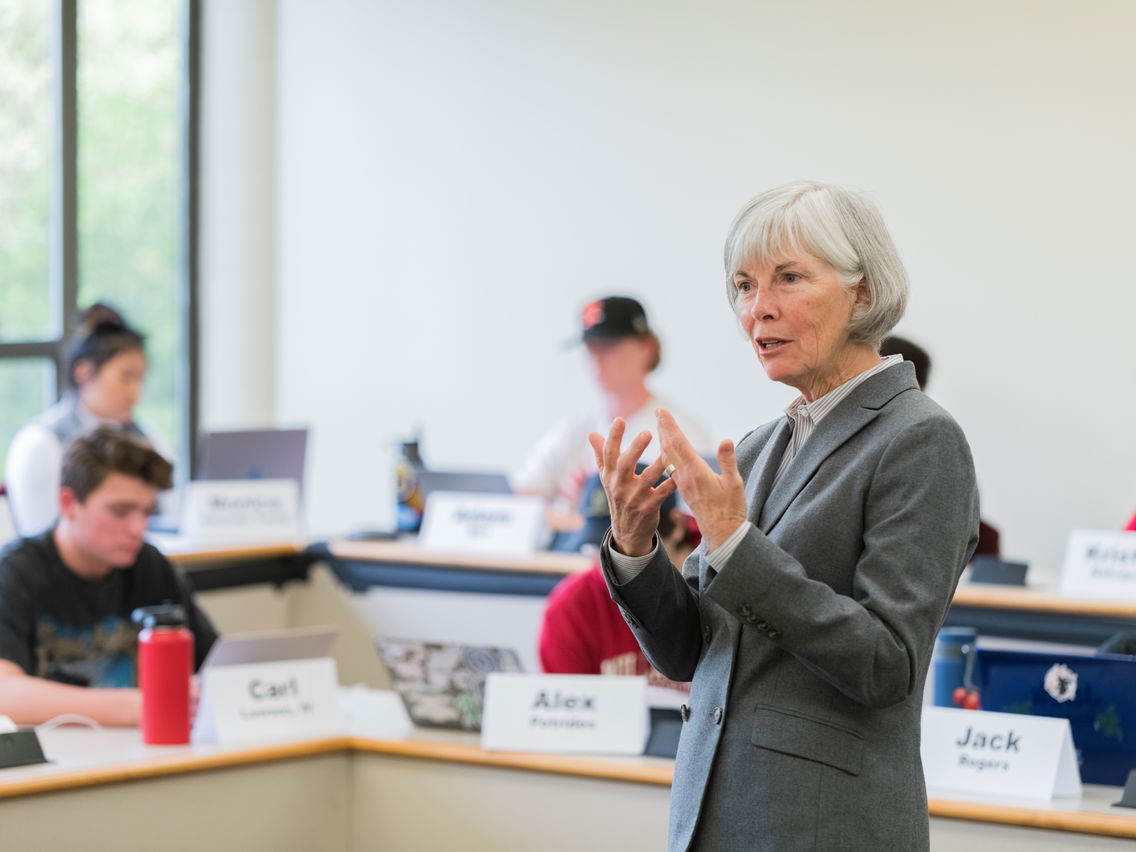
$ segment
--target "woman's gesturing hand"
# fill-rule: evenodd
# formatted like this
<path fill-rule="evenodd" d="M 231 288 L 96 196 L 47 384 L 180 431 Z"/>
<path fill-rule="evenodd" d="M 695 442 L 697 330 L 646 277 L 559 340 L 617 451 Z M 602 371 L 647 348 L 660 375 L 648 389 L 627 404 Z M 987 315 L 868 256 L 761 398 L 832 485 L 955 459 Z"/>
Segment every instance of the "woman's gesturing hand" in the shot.
<path fill-rule="evenodd" d="M 651 432 L 644 431 L 635 436 L 624 453 L 620 451 L 626 425 L 622 418 L 616 418 L 607 437 L 593 432 L 589 437 L 610 509 L 613 543 L 617 551 L 629 556 L 639 556 L 649 554 L 654 548 L 654 535 L 659 522 L 659 512 L 662 502 L 675 491 L 676 485 L 672 480 L 666 480 L 657 487 L 653 486 L 661 475 L 664 464 L 661 458 L 649 465 L 640 473 L 635 473 L 638 460 L 651 441 Z"/>
<path fill-rule="evenodd" d="M 722 544 L 746 519 L 747 507 L 743 480 L 738 470 L 734 444 L 729 440 L 722 441 L 718 448 L 717 459 L 722 472 L 718 475 L 697 452 L 678 426 L 672 415 L 664 409 L 657 409 L 656 414 L 662 452 L 661 460 L 674 467 L 670 476 L 695 517 L 708 550 L 712 551 Z"/>

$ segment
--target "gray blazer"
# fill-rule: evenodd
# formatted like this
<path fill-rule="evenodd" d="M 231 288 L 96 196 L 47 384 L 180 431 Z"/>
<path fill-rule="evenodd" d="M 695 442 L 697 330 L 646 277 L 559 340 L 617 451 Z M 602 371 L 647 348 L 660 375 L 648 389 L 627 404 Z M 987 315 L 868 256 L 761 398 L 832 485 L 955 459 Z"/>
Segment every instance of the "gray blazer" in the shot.
<path fill-rule="evenodd" d="M 961 572 L 978 542 L 978 504 L 973 462 L 962 430 L 946 412 L 918 390 L 911 364 L 902 362 L 867 379 L 824 418 L 774 488 L 771 483 L 790 436 L 786 417 L 751 432 L 737 446 L 753 527 L 720 573 L 711 568 L 701 547 L 686 561 L 681 576 L 661 552 L 637 578 L 616 586 L 606 546 L 601 558 L 610 591 L 653 665 L 669 679 L 694 681 L 677 756 L 670 812 L 669 850 L 926 850 L 929 846 L 927 800 L 919 750 L 921 703 L 932 648 Z"/>

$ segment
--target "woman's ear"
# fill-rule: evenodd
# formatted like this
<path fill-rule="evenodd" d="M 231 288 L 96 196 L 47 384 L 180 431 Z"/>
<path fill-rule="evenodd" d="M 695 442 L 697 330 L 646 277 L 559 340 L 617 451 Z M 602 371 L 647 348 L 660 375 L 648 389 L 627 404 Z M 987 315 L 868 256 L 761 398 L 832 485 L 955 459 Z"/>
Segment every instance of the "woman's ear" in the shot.
<path fill-rule="evenodd" d="M 95 364 L 89 359 L 80 359 L 75 365 L 73 372 L 73 380 L 76 387 L 80 387 L 90 380 L 95 375 Z"/>

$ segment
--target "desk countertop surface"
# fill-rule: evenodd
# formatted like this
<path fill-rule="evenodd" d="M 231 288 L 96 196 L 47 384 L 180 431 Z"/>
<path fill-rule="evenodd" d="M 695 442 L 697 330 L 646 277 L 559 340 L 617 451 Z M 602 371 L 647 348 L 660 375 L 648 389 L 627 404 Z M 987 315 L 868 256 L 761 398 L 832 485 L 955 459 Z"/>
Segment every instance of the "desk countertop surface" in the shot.
<path fill-rule="evenodd" d="M 328 544 L 329 552 L 337 559 L 431 566 L 440 566 L 534 573 L 571 574 L 588 570 L 595 563 L 591 558 L 576 554 L 541 552 L 528 557 L 492 557 L 424 551 L 414 540 L 383 542 L 333 541 Z M 1106 617 L 1136 619 L 1136 602 L 1084 600 L 1062 597 L 1052 589 L 1018 587 L 971 583 L 964 580 L 959 586 L 954 599 L 954 605 L 994 609 L 1088 615 Z"/>
<path fill-rule="evenodd" d="M 305 552 L 305 545 L 301 542 L 260 543 L 192 546 L 183 541 L 151 537 L 151 542 L 171 560 L 179 564 L 188 566 L 202 563 L 219 562 L 239 562 L 292 556 L 296 556 Z"/>
<path fill-rule="evenodd" d="M 525 557 L 502 557 L 425 551 L 413 540 L 385 541 L 334 540 L 327 544 L 329 552 L 337 559 L 409 565 L 450 567 L 536 574 L 568 575 L 588 570 L 595 562 L 589 557 L 572 553 L 541 552 Z M 1049 588 L 1019 587 L 969 583 L 964 579 L 954 597 L 954 605 L 981 608 L 1095 616 L 1136 620 L 1136 602 L 1073 599 L 1061 596 Z M 223 561 L 248 561 L 300 555 L 306 547 L 300 542 L 242 544 L 191 547 L 175 539 L 165 540 L 159 539 L 155 541 L 172 560 L 187 566 Z"/>
<path fill-rule="evenodd" d="M 967 583 L 959 584 L 953 601 L 954 605 L 996 609 L 1121 618 L 1136 620 L 1136 602 L 1086 600 L 1063 597 L 1048 589 Z"/>
<path fill-rule="evenodd" d="M 593 559 L 577 554 L 553 552 L 540 552 L 524 557 L 500 557 L 438 552 L 424 550 L 413 541 L 335 541 L 328 544 L 328 549 L 334 557 L 340 559 L 431 566 L 439 566 L 528 573 L 566 575 L 588 570 L 594 563 Z"/>
<path fill-rule="evenodd" d="M 94 730 L 72 727 L 41 731 L 40 740 L 50 763 L 0 770 L 0 801 L 18 797 L 174 775 L 341 753 L 374 754 L 665 786 L 672 782 L 673 762 L 663 758 L 576 756 L 484 751 L 475 734 L 412 728 L 392 694 L 355 689 L 345 702 L 345 726 L 343 734 L 308 739 L 227 745 L 145 746 L 136 728 Z M 1045 800 L 967 795 L 942 791 L 929 790 L 929 811 L 934 816 L 1136 839 L 1136 811 L 1113 806 L 1121 794 L 1120 788 L 1087 785 L 1081 798 Z M 376 722 L 373 713 L 384 716 Z"/>

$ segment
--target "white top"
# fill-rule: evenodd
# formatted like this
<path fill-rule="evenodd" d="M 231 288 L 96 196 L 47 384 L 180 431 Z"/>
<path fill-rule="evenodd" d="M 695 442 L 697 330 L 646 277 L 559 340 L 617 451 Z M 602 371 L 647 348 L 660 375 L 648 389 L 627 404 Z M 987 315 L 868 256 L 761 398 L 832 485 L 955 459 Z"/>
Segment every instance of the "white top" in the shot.
<path fill-rule="evenodd" d="M 595 432 L 606 436 L 610 430 L 613 419 L 604 409 L 596 408 L 580 412 L 564 420 L 543 436 L 519 470 L 512 476 L 511 483 L 514 490 L 543 496 L 549 500 L 563 499 L 570 508 L 576 508 L 583 483 L 596 472 L 594 453 L 587 439 L 588 433 Z M 702 454 L 712 452 L 706 433 L 695 420 L 666 401 L 652 394 L 641 408 L 625 420 L 627 425 L 623 442 L 624 448 L 640 431 L 650 431 L 654 437 L 640 458 L 648 464 L 658 458 L 660 451 L 655 414 L 657 408 L 665 408 L 674 415 L 680 427 L 697 451 Z"/>
<path fill-rule="evenodd" d="M 5 467 L 5 483 L 10 496 L 12 513 L 16 528 L 23 537 L 37 535 L 50 527 L 58 515 L 59 503 L 60 472 L 63 447 L 57 436 L 40 423 L 33 421 L 21 427 L 10 444 Z"/>
<path fill-rule="evenodd" d="M 9 447 L 4 476 L 14 522 L 19 535 L 24 537 L 37 535 L 52 527 L 58 516 L 62 457 L 65 442 L 47 425 L 64 406 L 74 406 L 74 413 L 82 428 L 74 434 L 80 434 L 102 425 L 122 425 L 96 417 L 77 403 L 64 399 L 24 426 L 16 433 Z M 168 453 L 146 432 L 145 437 L 157 451 L 168 457 Z"/>

